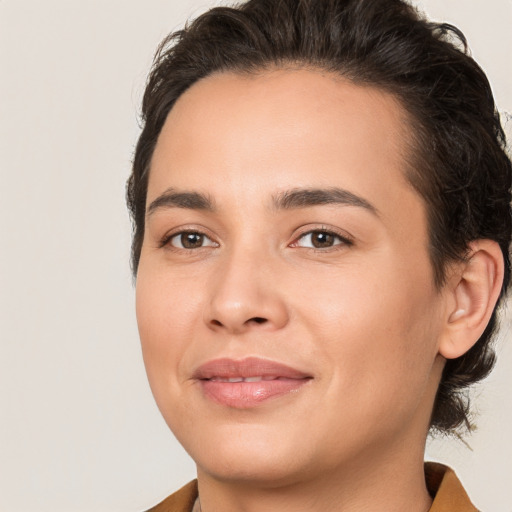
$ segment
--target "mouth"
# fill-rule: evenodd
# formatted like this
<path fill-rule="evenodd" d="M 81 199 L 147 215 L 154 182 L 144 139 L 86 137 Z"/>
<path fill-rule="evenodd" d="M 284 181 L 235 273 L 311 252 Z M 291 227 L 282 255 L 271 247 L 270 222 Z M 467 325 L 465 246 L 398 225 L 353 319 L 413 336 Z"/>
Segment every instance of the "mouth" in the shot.
<path fill-rule="evenodd" d="M 282 377 L 274 376 L 255 376 L 251 377 L 228 377 L 230 378 L 222 377 L 213 377 L 209 379 L 203 379 L 208 380 L 216 382 L 228 382 L 232 383 L 239 382 L 255 382 L 275 380 L 282 379 Z"/>
<path fill-rule="evenodd" d="M 218 404 L 239 409 L 246 409 L 255 407 L 264 402 L 296 392 L 312 379 L 312 376 L 289 366 L 273 361 L 252 357 L 241 360 L 225 359 L 213 360 L 199 367 L 193 376 L 199 383 L 206 398 Z"/>

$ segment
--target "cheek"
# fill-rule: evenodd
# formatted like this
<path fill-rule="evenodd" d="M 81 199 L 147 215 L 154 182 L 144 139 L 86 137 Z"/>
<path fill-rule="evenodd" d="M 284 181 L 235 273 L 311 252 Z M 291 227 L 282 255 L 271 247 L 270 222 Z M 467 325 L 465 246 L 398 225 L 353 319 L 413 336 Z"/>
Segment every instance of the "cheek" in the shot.
<path fill-rule="evenodd" d="M 150 262 L 146 263 L 142 257 L 137 277 L 136 292 L 136 313 L 142 344 L 164 350 L 166 346 L 178 346 L 181 337 L 186 335 L 191 328 L 198 314 L 201 297 L 201 287 L 186 274 L 181 276 L 171 272 L 162 264 Z"/>
<path fill-rule="evenodd" d="M 146 268 L 141 259 L 141 265 L 138 272 L 136 289 L 136 314 L 145 367 L 152 390 L 160 407 L 161 402 L 171 389 L 177 389 L 179 382 L 185 378 L 181 369 L 187 342 L 191 337 L 194 323 L 194 296 L 190 294 L 184 294 L 182 289 L 159 272 Z"/>
<path fill-rule="evenodd" d="M 302 307 L 301 320 L 313 338 L 317 340 L 315 357 L 328 365 L 331 397 L 341 396 L 362 413 L 401 402 L 412 404 L 426 389 L 432 364 L 436 354 L 436 344 L 440 328 L 437 296 L 428 278 L 430 272 L 422 272 L 427 277 L 422 280 L 416 279 L 415 286 L 411 286 L 408 274 L 400 265 L 380 267 L 376 264 L 361 271 L 345 271 L 336 277 L 324 281 L 318 277 L 307 286 L 308 292 L 300 302 L 307 300 L 308 307 Z"/>

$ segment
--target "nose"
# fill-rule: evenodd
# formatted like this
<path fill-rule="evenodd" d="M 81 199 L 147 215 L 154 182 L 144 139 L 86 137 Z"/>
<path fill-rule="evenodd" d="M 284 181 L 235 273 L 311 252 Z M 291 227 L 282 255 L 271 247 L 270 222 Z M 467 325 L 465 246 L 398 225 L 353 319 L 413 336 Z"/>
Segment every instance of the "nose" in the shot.
<path fill-rule="evenodd" d="M 225 256 L 215 269 L 215 275 L 209 284 L 210 292 L 209 301 L 204 312 L 204 320 L 208 327 L 215 331 L 233 334 L 241 334 L 253 330 L 260 330 L 273 331 L 284 327 L 290 321 L 283 287 L 279 287 L 278 266 L 269 255 L 259 254 L 255 251 L 240 249 L 234 253 Z"/>

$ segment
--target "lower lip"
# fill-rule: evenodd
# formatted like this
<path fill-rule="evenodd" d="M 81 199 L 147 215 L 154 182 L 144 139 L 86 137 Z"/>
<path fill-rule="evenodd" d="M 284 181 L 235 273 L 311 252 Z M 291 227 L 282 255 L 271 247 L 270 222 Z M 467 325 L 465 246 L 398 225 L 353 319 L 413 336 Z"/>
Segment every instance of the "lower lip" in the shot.
<path fill-rule="evenodd" d="M 240 409 L 246 409 L 254 407 L 268 400 L 284 396 L 297 391 L 309 381 L 309 378 L 299 379 L 289 379 L 283 378 L 266 381 L 265 380 L 254 382 L 226 382 L 206 380 L 200 381 L 205 396 L 210 399 L 219 404 Z"/>

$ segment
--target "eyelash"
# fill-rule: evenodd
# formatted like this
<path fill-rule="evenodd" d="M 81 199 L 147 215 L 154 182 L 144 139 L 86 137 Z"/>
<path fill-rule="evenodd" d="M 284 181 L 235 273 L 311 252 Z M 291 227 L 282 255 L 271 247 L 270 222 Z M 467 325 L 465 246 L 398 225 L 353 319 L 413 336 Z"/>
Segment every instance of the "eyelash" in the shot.
<path fill-rule="evenodd" d="M 311 229 L 307 231 L 300 234 L 290 245 L 292 247 L 299 247 L 298 242 L 306 237 L 315 234 L 322 234 L 333 237 L 338 240 L 338 243 L 334 243 L 334 244 L 327 247 L 302 247 L 305 249 L 311 250 L 317 252 L 325 252 L 338 250 L 344 247 L 349 247 L 353 245 L 353 240 L 345 234 L 342 234 L 330 228 L 320 227 L 322 228 Z"/>
<path fill-rule="evenodd" d="M 320 228 L 316 229 L 312 229 L 302 233 L 294 239 L 294 241 L 288 246 L 293 247 L 300 247 L 318 252 L 327 252 L 331 250 L 338 250 L 342 248 L 337 246 L 348 247 L 353 246 L 353 240 L 350 238 L 334 230 L 326 228 Z M 162 248 L 167 246 L 174 250 L 183 251 L 192 251 L 206 248 L 207 247 L 219 247 L 218 243 L 211 239 L 208 235 L 201 231 L 191 229 L 174 232 L 164 236 L 160 242 L 158 247 Z M 333 237 L 339 241 L 338 243 L 325 247 L 308 247 L 300 246 L 298 242 L 308 236 L 315 234 L 322 234 Z M 210 241 L 211 243 L 207 245 L 194 248 L 178 247 L 171 244 L 171 241 L 175 238 L 184 236 L 185 235 L 195 235 L 201 237 Z"/>
<path fill-rule="evenodd" d="M 159 244 L 160 249 L 166 246 L 173 248 L 171 249 L 188 251 L 202 249 L 205 247 L 214 246 L 218 246 L 218 243 L 214 242 L 210 237 L 203 232 L 193 229 L 185 230 L 174 232 L 164 236 Z M 183 237 L 185 235 L 196 235 L 204 238 L 210 240 L 211 244 L 207 246 L 203 246 L 195 248 L 177 247 L 171 244 L 172 239 L 179 237 Z"/>

